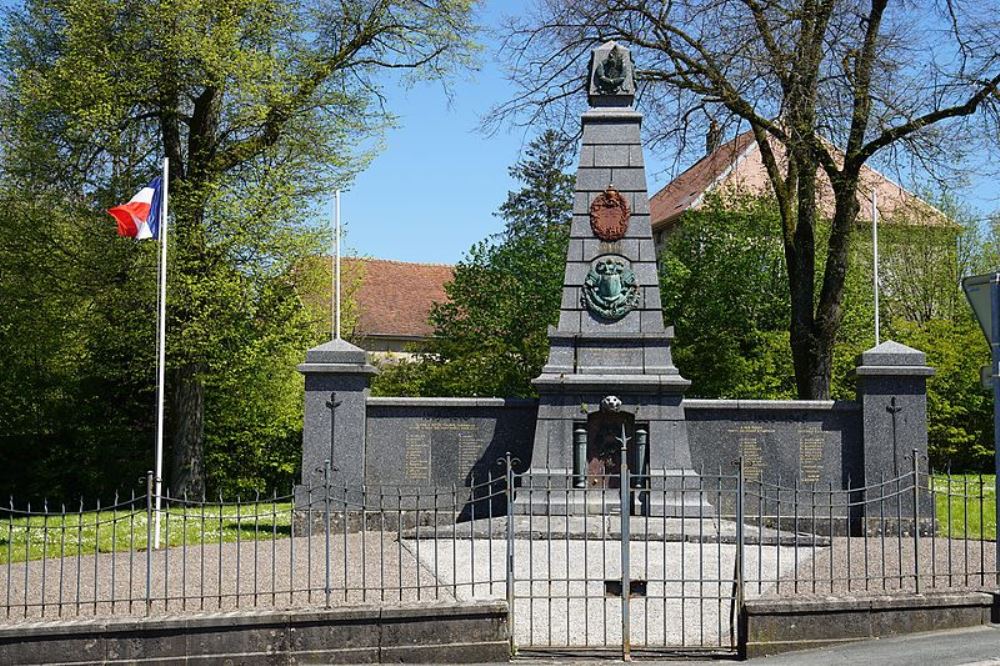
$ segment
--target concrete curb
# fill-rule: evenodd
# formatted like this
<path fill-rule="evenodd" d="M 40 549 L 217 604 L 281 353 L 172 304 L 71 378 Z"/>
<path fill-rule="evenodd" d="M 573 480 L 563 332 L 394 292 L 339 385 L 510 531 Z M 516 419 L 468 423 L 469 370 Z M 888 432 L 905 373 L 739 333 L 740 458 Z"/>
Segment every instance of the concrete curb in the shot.
<path fill-rule="evenodd" d="M 509 651 L 506 605 L 501 602 L 431 603 L 390 606 L 323 609 L 242 611 L 142 618 L 117 618 L 31 622 L 0 628 L 0 664 L 16 664 L 214 663 L 228 660 L 242 664 L 426 662 L 447 663 L 474 663 L 508 661 Z"/>
<path fill-rule="evenodd" d="M 810 649 L 854 641 L 905 634 L 976 626 L 990 623 L 995 602 L 995 594 L 983 592 L 930 592 L 921 596 L 910 593 L 797 599 L 791 601 L 784 599 L 762 599 L 746 601 L 743 618 L 745 642 L 740 651 L 748 658 L 775 654 L 788 651 Z"/>

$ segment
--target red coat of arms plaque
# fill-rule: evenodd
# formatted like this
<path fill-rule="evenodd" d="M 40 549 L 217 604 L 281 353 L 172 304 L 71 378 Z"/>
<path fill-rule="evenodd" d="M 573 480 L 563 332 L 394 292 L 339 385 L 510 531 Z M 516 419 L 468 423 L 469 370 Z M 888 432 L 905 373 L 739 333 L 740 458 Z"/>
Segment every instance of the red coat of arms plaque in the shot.
<path fill-rule="evenodd" d="M 622 239 L 627 231 L 630 214 L 629 208 L 623 196 L 611 185 L 597 197 L 590 206 L 590 220 L 593 233 L 600 239 L 607 242 L 614 242 Z"/>

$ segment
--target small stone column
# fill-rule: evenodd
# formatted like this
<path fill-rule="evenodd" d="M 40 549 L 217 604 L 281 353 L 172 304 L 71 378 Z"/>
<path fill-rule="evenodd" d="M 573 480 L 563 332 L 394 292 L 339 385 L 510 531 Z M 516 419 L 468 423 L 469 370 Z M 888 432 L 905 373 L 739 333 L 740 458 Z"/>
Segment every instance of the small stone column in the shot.
<path fill-rule="evenodd" d="M 305 377 L 305 397 L 301 480 L 304 485 L 320 486 L 323 482 L 323 469 L 326 459 L 331 460 L 332 470 L 331 481 L 338 486 L 359 489 L 364 482 L 365 462 L 366 406 L 371 378 L 378 370 L 368 363 L 365 351 L 341 339 L 336 339 L 309 350 L 306 355 L 306 362 L 297 367 Z"/>
<path fill-rule="evenodd" d="M 856 369 L 858 403 L 862 405 L 863 462 L 864 484 L 870 486 L 905 475 L 913 469 L 912 452 L 917 449 L 921 485 L 926 487 L 927 457 L 927 406 L 926 379 L 934 374 L 933 368 L 927 366 L 925 353 L 893 341 L 887 341 L 861 354 L 860 364 Z M 933 506 L 928 493 L 922 492 L 920 506 L 922 518 L 930 518 Z M 913 504 L 907 494 L 899 508 L 900 515 L 911 517 Z M 887 501 L 883 509 L 891 515 L 896 515 L 897 507 Z M 878 507 L 866 506 L 869 520 Z M 869 497 L 878 498 L 880 491 L 873 491 Z M 894 488 L 886 487 L 885 494 L 893 494 Z M 904 482 L 904 488 L 913 486 L 908 482 Z"/>

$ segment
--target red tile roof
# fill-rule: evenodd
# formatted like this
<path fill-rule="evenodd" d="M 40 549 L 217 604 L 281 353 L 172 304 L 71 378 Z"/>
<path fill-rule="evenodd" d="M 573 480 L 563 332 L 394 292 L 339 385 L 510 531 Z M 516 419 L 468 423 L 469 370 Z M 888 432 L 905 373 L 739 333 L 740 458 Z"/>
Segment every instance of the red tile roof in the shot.
<path fill-rule="evenodd" d="M 706 192 L 721 187 L 752 193 L 769 192 L 771 187 L 755 140 L 751 131 L 740 134 L 694 164 L 649 199 L 653 231 L 669 229 L 686 210 L 699 207 Z M 867 200 L 873 190 L 877 192 L 880 219 L 887 223 L 921 226 L 954 226 L 943 213 L 877 171 L 866 166 L 862 167 L 859 197 Z M 833 192 L 825 173 L 819 170 L 820 183 L 817 200 L 820 210 L 827 215 L 833 215 Z M 870 206 L 862 204 L 858 217 L 858 222 L 871 222 Z M 783 147 L 775 144 L 774 151 L 779 161 L 783 160 Z"/>
<path fill-rule="evenodd" d="M 443 286 L 453 279 L 454 269 L 451 265 L 411 263 L 379 259 L 345 258 L 346 270 L 356 269 L 360 264 L 360 281 L 354 294 L 359 314 L 355 332 L 357 336 L 430 337 L 433 333 L 433 329 L 428 320 L 432 304 L 448 300 Z"/>
<path fill-rule="evenodd" d="M 653 226 L 657 227 L 674 220 L 687 209 L 700 202 L 701 197 L 725 174 L 753 143 L 753 134 L 748 131 L 721 145 L 713 152 L 707 155 L 694 164 L 650 198 L 650 213 Z"/>

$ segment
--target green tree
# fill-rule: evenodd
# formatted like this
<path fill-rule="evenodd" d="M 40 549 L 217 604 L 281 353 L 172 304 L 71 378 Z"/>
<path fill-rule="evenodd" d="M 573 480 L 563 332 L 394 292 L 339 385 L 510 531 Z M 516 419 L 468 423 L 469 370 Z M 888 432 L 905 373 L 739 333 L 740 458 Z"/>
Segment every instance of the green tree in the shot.
<path fill-rule="evenodd" d="M 780 246 L 772 241 L 779 218 L 773 199 L 710 196 L 702 208 L 686 213 L 675 231 L 666 237 L 660 258 L 665 319 L 676 324 L 675 362 L 693 385 L 688 395 L 713 398 L 774 399 L 792 397 L 795 391 L 784 323 L 789 316 Z M 979 368 L 989 360 L 989 350 L 958 287 L 957 276 L 986 267 L 994 256 L 994 235 L 987 229 L 890 224 L 880 226 L 880 264 L 882 268 L 882 338 L 896 340 L 925 352 L 936 374 L 927 381 L 929 451 L 932 467 L 968 471 L 988 469 L 992 454 L 991 406 L 988 392 L 979 386 Z M 852 401 L 856 391 L 853 373 L 860 353 L 874 344 L 870 227 L 858 226 L 852 268 L 845 281 L 844 313 L 834 357 L 831 397 Z M 958 205 L 945 208 L 957 220 L 967 216 Z"/>
<path fill-rule="evenodd" d="M 436 331 L 427 353 L 419 362 L 386 365 L 374 384 L 377 393 L 468 396 L 534 396 L 531 380 L 539 374 L 548 353 L 547 327 L 558 320 L 572 206 L 574 178 L 566 172 L 572 162 L 572 146 L 558 133 L 547 130 L 527 146 L 524 157 L 510 168 L 510 175 L 524 187 L 510 193 L 497 214 L 506 222 L 503 233 L 475 245 L 456 267 L 454 281 L 445 287 L 450 300 L 435 306 L 430 317 Z"/>
<path fill-rule="evenodd" d="M 379 91 L 384 71 L 399 68 L 420 76 L 439 77 L 470 57 L 472 0 L 384 0 L 314 0 L 290 3 L 277 0 L 28 0 L 7 18 L 4 34 L 4 172 L 14 200 L 47 202 L 57 218 L 76 221 L 78 230 L 66 230 L 68 262 L 90 262 L 87 285 L 126 291 L 137 278 L 128 262 L 150 264 L 152 249 L 143 247 L 108 252 L 109 241 L 90 242 L 93 252 L 80 252 L 80 228 L 106 236 L 108 224 L 92 212 L 126 199 L 155 173 L 160 155 L 169 156 L 173 229 L 168 331 L 169 385 L 169 426 L 173 463 L 168 481 L 175 492 L 200 493 L 204 488 L 207 414 L 219 397 L 243 368 L 255 378 L 263 367 L 239 357 L 275 351 L 261 340 L 303 341 L 284 327 L 298 325 L 279 318 L 298 302 L 291 267 L 314 250 L 304 197 L 325 190 L 333 179 L 345 180 L 365 163 L 354 147 L 392 121 Z M 56 243 L 31 227 L 42 219 L 42 210 L 10 235 L 44 252 Z M 112 316 L 104 333 L 122 334 L 126 320 Z M 132 331 L 150 347 L 143 328 Z"/>
<path fill-rule="evenodd" d="M 755 398 L 786 398 L 794 395 L 790 361 L 783 346 L 787 341 L 787 283 L 780 246 L 774 242 L 779 222 L 775 204 L 766 198 L 726 198 L 711 195 L 701 209 L 685 213 L 675 231 L 667 236 L 660 255 L 661 290 L 665 320 L 676 327 L 677 337 L 673 347 L 675 361 L 685 377 L 692 380 L 691 395 L 702 397 Z"/>

